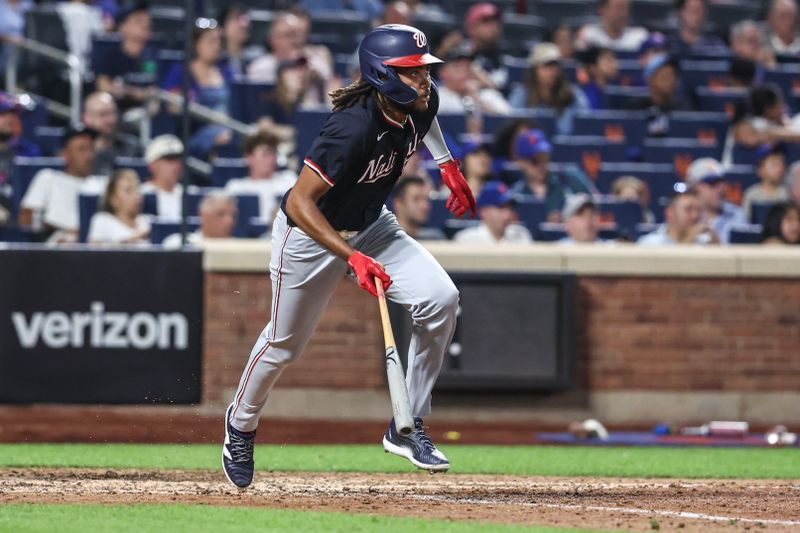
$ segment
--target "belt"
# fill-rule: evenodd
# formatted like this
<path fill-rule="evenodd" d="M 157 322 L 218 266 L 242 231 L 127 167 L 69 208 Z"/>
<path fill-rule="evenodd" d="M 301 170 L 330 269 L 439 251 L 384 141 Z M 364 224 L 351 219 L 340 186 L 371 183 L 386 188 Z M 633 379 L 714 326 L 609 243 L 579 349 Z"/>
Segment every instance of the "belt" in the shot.
<path fill-rule="evenodd" d="M 336 232 L 344 239 L 348 240 L 354 237 L 360 233 L 360 231 L 354 230 L 340 230 Z M 303 230 L 296 226 L 293 229 L 304 235 L 309 236 Z"/>

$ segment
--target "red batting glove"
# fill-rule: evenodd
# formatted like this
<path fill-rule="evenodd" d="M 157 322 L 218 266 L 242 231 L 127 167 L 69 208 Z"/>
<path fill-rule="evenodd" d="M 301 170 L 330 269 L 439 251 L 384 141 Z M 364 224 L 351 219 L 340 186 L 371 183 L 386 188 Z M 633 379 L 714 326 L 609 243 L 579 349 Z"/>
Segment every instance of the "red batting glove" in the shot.
<path fill-rule="evenodd" d="M 477 210 L 475 198 L 460 169 L 456 160 L 451 160 L 439 165 L 443 182 L 450 189 L 451 194 L 446 203 L 446 207 L 454 214 L 459 218 L 469 210 L 473 219 Z"/>
<path fill-rule="evenodd" d="M 379 278 L 383 283 L 384 292 L 391 285 L 392 281 L 381 265 L 371 257 L 367 256 L 360 252 L 356 252 L 348 258 L 348 264 L 356 275 L 360 287 L 376 297 L 378 296 L 374 281 L 375 277 Z"/>

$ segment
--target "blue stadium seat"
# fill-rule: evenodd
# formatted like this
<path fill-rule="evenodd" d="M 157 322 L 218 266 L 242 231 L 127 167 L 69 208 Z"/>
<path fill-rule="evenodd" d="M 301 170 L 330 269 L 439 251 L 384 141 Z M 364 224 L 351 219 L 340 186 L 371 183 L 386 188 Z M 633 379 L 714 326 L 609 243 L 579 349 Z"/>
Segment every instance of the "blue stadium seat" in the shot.
<path fill-rule="evenodd" d="M 162 85 L 173 66 L 182 64 L 183 60 L 183 50 L 160 49 L 156 55 L 157 63 L 158 83 Z"/>
<path fill-rule="evenodd" d="M 757 223 L 745 226 L 741 226 L 733 228 L 730 233 L 730 244 L 760 244 L 763 227 Z"/>
<path fill-rule="evenodd" d="M 643 87 L 643 82 L 642 68 L 637 59 L 618 59 L 618 67 L 619 73 L 615 85 L 626 87 Z"/>
<path fill-rule="evenodd" d="M 718 28 L 727 28 L 743 20 L 760 20 L 761 2 L 751 2 L 732 0 L 730 1 L 708 2 L 707 9 L 708 9 L 707 20 L 712 21 Z"/>
<path fill-rule="evenodd" d="M 330 110 L 324 109 L 325 110 L 298 110 L 294 113 L 293 120 L 293 125 L 297 131 L 296 146 L 296 151 L 300 158 L 304 158 L 323 126 L 326 120 L 330 114 Z"/>
<path fill-rule="evenodd" d="M 490 134 L 494 134 L 510 122 L 516 120 L 525 120 L 534 127 L 543 131 L 546 136 L 551 137 L 555 134 L 555 122 L 556 116 L 554 111 L 547 109 L 515 109 L 510 115 L 483 115 L 483 124 L 484 132 Z M 442 128 L 446 127 L 443 124 Z"/>
<path fill-rule="evenodd" d="M 608 86 L 606 89 L 606 95 L 608 99 L 608 104 L 611 109 L 617 109 L 621 110 L 630 109 L 634 102 L 649 95 L 649 90 L 645 87 Z"/>
<path fill-rule="evenodd" d="M 156 218 L 151 222 L 150 241 L 153 244 L 161 244 L 167 236 L 181 232 L 181 223 L 171 219 L 167 220 Z M 194 232 L 199 226 L 199 221 L 198 217 L 187 217 L 187 232 Z"/>
<path fill-rule="evenodd" d="M 535 236 L 541 223 L 545 221 L 547 216 L 547 209 L 544 201 L 531 196 L 519 195 L 515 197 L 516 203 L 516 209 L 520 222 Z"/>
<path fill-rule="evenodd" d="M 676 174 L 674 165 L 665 163 L 657 164 L 629 162 L 627 163 L 605 163 L 601 164 L 596 183 L 599 190 L 604 193 L 609 194 L 614 181 L 620 177 L 629 175 L 639 178 L 647 184 L 649 191 L 649 207 L 659 221 L 663 220 L 663 208 L 668 198 L 675 194 L 675 184 L 681 180 Z"/>
<path fill-rule="evenodd" d="M 642 141 L 646 135 L 646 125 L 644 112 L 638 111 L 625 111 L 598 110 L 584 112 L 576 115 L 574 123 L 574 133 L 580 135 L 600 136 L 612 140 L 620 140 L 621 136 L 629 143 Z"/>
<path fill-rule="evenodd" d="M 552 161 L 560 163 L 571 163 L 580 165 L 590 178 L 596 179 L 599 166 L 604 162 L 623 162 L 628 160 L 628 148 L 626 143 L 619 141 L 614 141 L 598 136 L 591 136 L 575 135 L 573 136 L 554 136 L 553 141 L 553 150 L 551 156 Z"/>
<path fill-rule="evenodd" d="M 246 238 L 251 236 L 251 232 L 250 221 L 254 218 L 260 217 L 260 203 L 258 195 L 250 194 L 235 194 L 237 206 L 237 217 L 236 226 L 234 230 L 234 236 Z"/>
<path fill-rule="evenodd" d="M 156 193 L 144 193 L 143 196 L 142 213 L 151 215 L 156 216 L 158 213 L 157 201 L 157 197 Z"/>
<path fill-rule="evenodd" d="M 442 228 L 448 239 L 452 239 L 457 232 L 469 227 L 477 226 L 481 221 L 477 219 L 468 219 L 449 218 L 445 222 Z"/>
<path fill-rule="evenodd" d="M 747 96 L 747 89 L 734 88 L 720 89 L 712 89 L 702 86 L 695 89 L 695 96 L 699 109 L 710 112 L 724 112 L 727 116 L 732 117 L 736 104 Z"/>
<path fill-rule="evenodd" d="M 245 177 L 250 173 L 244 160 L 240 158 L 216 158 L 213 162 L 211 177 L 212 187 L 224 187 L 230 179 Z"/>
<path fill-rule="evenodd" d="M 767 216 L 770 210 L 778 202 L 771 202 L 767 203 L 756 203 L 752 204 L 751 208 L 750 223 L 755 224 L 763 225 L 766 221 Z"/>
<path fill-rule="evenodd" d="M 704 157 L 719 159 L 722 144 L 712 143 L 704 143 L 692 138 L 687 139 L 681 138 L 666 138 L 662 139 L 646 139 L 642 148 L 642 159 L 648 163 L 675 163 L 677 175 L 682 176 L 688 166 L 693 160 Z"/>
<path fill-rule="evenodd" d="M 65 129 L 61 127 L 41 126 L 34 127 L 32 142 L 39 146 L 43 156 L 55 156 L 59 153 L 61 146 L 61 139 L 64 133 Z"/>
<path fill-rule="evenodd" d="M 649 28 L 655 23 L 669 19 L 673 12 L 674 8 L 674 3 L 670 0 L 635 0 L 630 4 L 631 12 L 631 25 L 636 25 L 645 26 Z"/>
<path fill-rule="evenodd" d="M 361 39 L 370 29 L 370 21 L 367 15 L 358 11 L 340 10 L 333 11 L 317 11 L 311 12 L 311 42 L 318 44 L 327 44 L 333 53 L 354 53 Z"/>
<path fill-rule="evenodd" d="M 703 140 L 713 140 L 721 144 L 724 142 L 730 122 L 728 116 L 720 112 L 672 112 L 669 117 L 669 125 L 668 136 L 679 138 L 691 138 Z"/>
<path fill-rule="evenodd" d="M 791 97 L 795 88 L 800 82 L 800 64 L 783 64 L 772 70 L 765 70 L 764 75 L 764 81 L 778 84 L 783 90 L 787 103 L 792 109 L 794 113 L 800 111 Z"/>
<path fill-rule="evenodd" d="M 528 62 L 526 57 L 515 57 L 505 55 L 502 59 L 502 63 L 508 71 L 508 83 L 509 87 L 514 84 L 523 83 L 525 79 L 527 68 L 528 70 Z"/>
<path fill-rule="evenodd" d="M 497 174 L 498 179 L 510 185 L 511 185 L 520 180 L 524 180 L 525 176 L 523 172 L 515 162 L 511 161 L 505 161 L 499 167 L 499 171 Z"/>
<path fill-rule="evenodd" d="M 447 34 L 453 31 L 458 31 L 460 28 L 460 22 L 456 17 L 448 13 L 435 11 L 431 11 L 414 14 L 412 18 L 412 26 L 418 28 L 424 32 L 428 38 L 429 42 L 436 42 Z"/>
<path fill-rule="evenodd" d="M 270 228 L 270 223 L 266 220 L 262 218 L 258 217 L 251 217 L 248 222 L 248 235 L 245 237 L 252 238 L 262 238 L 269 232 Z"/>
<path fill-rule="evenodd" d="M 64 169 L 64 160 L 58 157 L 15 157 L 11 171 L 10 181 L 12 189 L 12 215 L 15 219 L 18 213 L 20 204 L 36 173 L 45 168 Z"/>
<path fill-rule="evenodd" d="M 636 226 L 636 233 L 635 237 L 632 242 L 634 242 L 644 235 L 645 235 L 654 231 L 659 228 L 659 224 L 641 223 Z"/>
<path fill-rule="evenodd" d="M 456 138 L 465 133 L 466 133 L 466 119 L 463 113 L 450 114 L 444 113 L 437 114 L 437 118 L 444 133 Z M 484 131 L 489 132 L 490 130 L 485 126 Z"/>
<path fill-rule="evenodd" d="M 560 21 L 571 26 L 577 26 L 589 19 L 597 15 L 596 6 L 596 2 L 592 0 L 528 0 L 527 5 L 528 13 L 536 14 L 548 21 Z"/>
<path fill-rule="evenodd" d="M 513 55 L 526 56 L 532 46 L 543 39 L 546 29 L 546 19 L 530 13 L 526 15 L 510 12 L 503 13 L 503 21 L 502 34 L 504 39 L 509 53 Z"/>
<path fill-rule="evenodd" d="M 82 194 L 79 195 L 79 242 L 83 243 L 87 242 L 89 227 L 92 216 L 98 211 L 101 199 L 100 195 L 94 194 Z"/>
<path fill-rule="evenodd" d="M 141 181 L 146 181 L 150 176 L 150 171 L 146 162 L 143 158 L 131 157 L 125 157 L 121 156 L 115 158 L 114 163 L 115 169 L 121 169 L 123 168 L 135 170 Z"/>
<path fill-rule="evenodd" d="M 733 164 L 738 165 L 744 165 L 753 166 L 755 162 L 756 147 L 749 147 L 738 143 L 733 146 L 732 154 Z"/>
<path fill-rule="evenodd" d="M 275 86 L 271 84 L 260 83 L 248 81 L 236 81 L 231 84 L 231 92 L 229 108 L 232 118 L 247 123 L 255 122 L 257 118 L 264 116 L 269 114 L 269 105 L 275 102 Z"/>
<path fill-rule="evenodd" d="M 724 87 L 727 83 L 730 63 L 724 60 L 720 61 L 698 60 L 691 59 L 680 61 L 680 77 L 686 96 L 693 95 L 698 87 Z"/>
<path fill-rule="evenodd" d="M 556 242 L 568 236 L 562 223 L 541 222 L 538 226 L 534 235 L 536 241 L 545 242 Z"/>
<path fill-rule="evenodd" d="M 22 129 L 22 134 L 24 138 L 30 139 L 35 137 L 35 131 L 37 127 L 46 126 L 48 123 L 47 109 L 44 103 L 34 99 L 30 108 L 25 108 L 21 111 L 19 116 Z"/>
<path fill-rule="evenodd" d="M 619 231 L 623 231 L 628 235 L 634 236 L 636 225 L 643 221 L 642 208 L 638 203 L 632 202 L 620 202 L 613 198 L 605 198 L 597 203 L 598 210 L 601 215 L 604 222 L 615 222 Z"/>
<path fill-rule="evenodd" d="M 436 228 L 443 228 L 446 222 L 450 217 L 450 212 L 446 207 L 446 203 L 448 196 L 447 194 L 443 194 L 438 197 L 431 198 L 431 208 L 428 220 L 426 224 L 427 227 Z"/>

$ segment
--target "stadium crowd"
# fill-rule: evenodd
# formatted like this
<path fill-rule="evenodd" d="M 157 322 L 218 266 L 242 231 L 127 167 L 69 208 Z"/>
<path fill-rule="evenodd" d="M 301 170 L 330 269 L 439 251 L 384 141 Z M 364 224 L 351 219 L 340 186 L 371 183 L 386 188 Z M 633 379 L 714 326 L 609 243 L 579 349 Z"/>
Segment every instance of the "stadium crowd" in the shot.
<path fill-rule="evenodd" d="M 0 240 L 59 243 L 180 245 L 180 219 L 185 213 L 191 243 L 217 237 L 261 237 L 267 233 L 281 196 L 293 185 L 300 161 L 330 108 L 329 91 L 349 83 L 357 73 L 354 44 L 370 27 L 385 23 L 412 24 L 426 31 L 435 54 L 447 62 L 432 71 L 440 92 L 440 122 L 478 202 L 478 220 L 453 220 L 445 208 L 437 168 L 423 148 L 409 160 L 389 203 L 405 230 L 417 239 L 450 239 L 465 243 L 637 243 L 641 245 L 758 243 L 800 244 L 800 99 L 800 39 L 797 0 L 536 0 L 492 3 L 458 0 L 440 1 L 306 0 L 297 4 L 203 2 L 191 35 L 183 35 L 182 2 L 64 1 L 0 0 L 0 68 L 14 60 L 18 83 L 0 94 Z M 80 124 L 47 116 L 45 99 L 68 101 L 64 70 L 24 53 L 11 53 L 19 37 L 43 40 L 78 57 L 84 93 Z M 182 108 L 157 97 L 160 91 L 182 94 L 184 37 L 192 41 L 188 65 L 189 99 L 197 104 L 254 126 L 246 136 L 230 123 L 193 119 L 186 145 L 178 138 Z M 190 173 L 188 190 L 181 183 L 184 172 Z"/>

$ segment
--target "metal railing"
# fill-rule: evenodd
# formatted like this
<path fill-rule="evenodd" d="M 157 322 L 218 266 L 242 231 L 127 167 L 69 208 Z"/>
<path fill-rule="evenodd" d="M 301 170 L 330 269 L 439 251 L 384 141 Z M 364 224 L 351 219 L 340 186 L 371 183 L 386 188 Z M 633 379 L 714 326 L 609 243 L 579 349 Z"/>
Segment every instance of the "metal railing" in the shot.
<path fill-rule="evenodd" d="M 69 106 L 48 99 L 44 99 L 50 112 L 69 119 L 71 123 L 76 124 L 80 122 L 83 65 L 81 60 L 75 55 L 51 46 L 27 38 L 21 37 L 13 41 L 5 72 L 6 90 L 13 94 L 18 92 L 17 81 L 17 72 L 19 60 L 20 49 L 24 49 L 34 54 L 42 56 L 67 67 L 67 73 L 70 89 L 70 101 Z"/>

